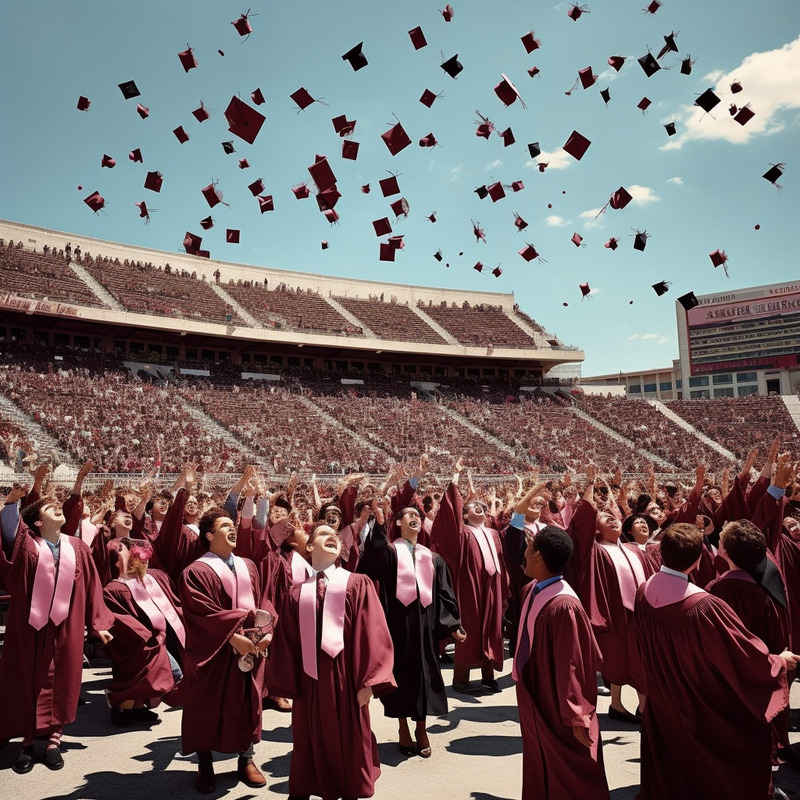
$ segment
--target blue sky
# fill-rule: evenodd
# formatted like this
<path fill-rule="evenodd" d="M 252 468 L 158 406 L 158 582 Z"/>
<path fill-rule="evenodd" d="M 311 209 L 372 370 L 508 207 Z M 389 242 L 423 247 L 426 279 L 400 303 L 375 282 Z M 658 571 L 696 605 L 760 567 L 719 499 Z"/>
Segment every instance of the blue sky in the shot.
<path fill-rule="evenodd" d="M 800 7 L 795 0 L 768 0 L 755 4 L 666 0 L 654 15 L 643 12 L 644 0 L 594 0 L 577 22 L 566 16 L 570 3 L 455 1 L 453 22 L 444 22 L 438 2 L 249 2 L 252 33 L 245 41 L 231 25 L 249 6 L 220 0 L 143 0 L 136 4 L 42 0 L 35 5 L 7 2 L 0 13 L 0 82 L 4 107 L 0 128 L 0 218 L 171 252 L 180 251 L 186 230 L 199 234 L 215 259 L 303 271 L 472 290 L 514 292 L 521 307 L 564 341 L 586 350 L 583 375 L 668 366 L 677 355 L 674 299 L 686 292 L 705 293 L 795 279 L 800 129 Z M 316 154 L 326 155 L 338 180 L 340 224 L 330 226 L 312 198 L 296 201 L 290 188 L 305 180 Z M 229 133 L 223 112 L 234 94 L 246 101 L 257 87 L 264 93 L 266 123 L 252 146 Z M 382 263 L 372 221 L 387 216 L 406 244 L 394 264 Z M 395 171 L 411 214 L 396 222 L 377 182 Z M 341 114 L 358 123 L 351 139 L 360 143 L 357 161 L 346 160 L 330 119 Z M 660 59 L 663 68 L 648 79 L 636 61 L 650 49 L 656 56 L 672 31 L 679 50 Z M 525 188 L 493 204 L 472 191 L 485 183 L 522 180 Z M 380 137 L 399 118 L 413 143 L 393 157 Z M 525 100 L 505 108 L 493 90 L 504 72 Z M 511 127 L 517 143 L 506 148 L 500 135 L 475 136 L 479 112 L 500 131 Z M 574 129 L 593 142 L 579 162 L 561 149 Z M 276 209 L 262 215 L 247 186 L 261 177 Z M 356 73 L 340 56 L 363 39 L 368 65 Z M 635 198 L 625 209 L 597 212 L 621 185 Z M 709 116 L 692 106 L 696 97 L 711 87 L 722 100 Z M 199 190 L 215 179 L 227 202 L 210 210 Z M 781 193 L 760 176 L 775 162 L 787 162 Z M 321 100 L 299 114 L 289 95 L 302 87 Z M 729 104 L 749 105 L 756 115 L 742 127 L 729 115 Z M 147 170 L 162 171 L 165 183 L 159 195 L 142 188 Z M 464 69 L 455 81 L 442 72 L 440 63 L 457 53 Z M 592 87 L 568 92 L 586 66 L 599 77 Z M 189 44 L 199 67 L 185 74 L 177 57 Z M 107 206 L 95 216 L 82 201 L 97 189 Z M 116 84 L 135 79 L 142 96 L 126 101 Z M 730 279 L 708 257 L 716 248 L 727 252 Z M 421 25 L 429 45 L 415 51 L 407 32 Z M 517 253 L 530 242 L 546 262 L 525 262 Z M 520 38 L 532 29 L 542 45 L 527 55 Z M 632 249 L 636 229 L 650 233 L 644 253 Z M 425 88 L 442 94 L 429 109 L 418 101 Z M 202 101 L 212 116 L 201 124 L 191 114 Z M 670 293 L 657 298 L 650 284 L 670 280 Z M 153 212 L 146 226 L 134 203 L 144 200 Z M 225 243 L 226 227 L 242 231 L 239 245 Z M 432 132 L 440 146 L 422 149 L 417 140 Z M 606 62 L 613 54 L 627 57 L 618 74 Z M 680 59 L 696 59 L 691 75 L 680 74 Z M 191 138 L 181 145 L 171 131 L 181 124 Z M 526 144 L 539 141 L 543 154 L 531 160 Z M 204 232 L 197 223 L 211 213 L 216 227 Z M 475 242 L 472 220 L 486 232 L 486 242 Z M 75 109 L 80 94 L 92 101 L 88 112 Z M 117 160 L 115 169 L 100 168 L 104 153 Z M 236 153 L 226 156 L 220 143 L 233 138 Z M 142 149 L 144 164 L 127 159 L 135 147 Z M 529 224 L 521 233 L 514 225 L 515 211 Z M 593 293 L 582 302 L 579 284 L 587 282 Z M 151 109 L 144 121 L 136 112 L 137 101 Z M 603 247 L 611 236 L 620 239 L 616 252 Z M 652 102 L 645 115 L 636 106 L 644 96 Z M 669 138 L 663 126 L 674 120 L 677 134 Z M 612 99 L 606 107 L 599 92 L 608 87 Z M 577 231 L 585 247 L 570 242 Z M 500 263 L 502 277 L 489 274 Z M 735 79 L 743 91 L 730 93 Z"/>

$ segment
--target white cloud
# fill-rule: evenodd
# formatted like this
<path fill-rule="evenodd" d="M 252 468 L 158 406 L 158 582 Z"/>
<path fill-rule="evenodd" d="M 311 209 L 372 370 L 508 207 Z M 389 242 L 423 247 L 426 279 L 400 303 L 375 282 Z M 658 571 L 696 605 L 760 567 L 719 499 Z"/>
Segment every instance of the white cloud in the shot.
<path fill-rule="evenodd" d="M 450 169 L 450 180 L 453 181 L 457 180 L 464 166 L 460 164 Z"/>
<path fill-rule="evenodd" d="M 641 339 L 646 340 L 656 339 L 659 338 L 659 335 L 654 333 L 648 333 L 641 336 Z"/>
<path fill-rule="evenodd" d="M 628 337 L 628 340 L 631 341 L 636 340 L 640 338 L 638 334 L 634 333 Z"/>
<path fill-rule="evenodd" d="M 604 291 L 602 288 L 592 287 L 590 289 L 589 295 L 592 296 L 602 293 Z"/>
<path fill-rule="evenodd" d="M 749 54 L 740 65 L 725 75 L 718 71 L 704 76 L 722 102 L 709 114 L 694 105 L 684 105 L 674 118 L 679 125 L 679 134 L 659 149 L 665 150 L 681 149 L 688 141 L 723 139 L 736 144 L 745 143 L 757 135 L 769 135 L 784 129 L 786 122 L 781 117 L 781 112 L 800 108 L 800 82 L 796 79 L 800 71 L 800 36 L 779 49 Z M 727 106 L 732 103 L 742 108 L 749 100 L 755 116 L 745 125 L 740 125 L 729 115 Z M 741 82 L 744 92 L 733 95 L 728 88 L 735 80 Z"/>
<path fill-rule="evenodd" d="M 637 340 L 642 341 L 650 341 L 655 340 L 657 344 L 665 344 L 671 341 L 672 337 L 654 333 L 648 333 L 642 334 L 634 333 L 628 337 L 629 342 Z"/>
<path fill-rule="evenodd" d="M 660 197 L 655 194 L 651 188 L 634 184 L 625 187 L 632 197 L 633 198 L 632 203 L 639 205 L 645 205 L 651 203 L 660 201 Z"/>
<path fill-rule="evenodd" d="M 503 165 L 502 159 L 497 159 L 494 161 L 489 163 L 485 168 L 486 171 L 488 171 Z"/>
<path fill-rule="evenodd" d="M 599 208 L 590 209 L 580 213 L 579 216 L 585 219 L 594 219 L 601 212 L 602 208 L 598 207 Z"/>
<path fill-rule="evenodd" d="M 671 178 L 667 179 L 667 182 L 670 183 L 680 186 L 684 185 L 684 182 L 682 178 L 678 176 L 676 176 Z"/>
<path fill-rule="evenodd" d="M 539 163 L 547 163 L 547 169 L 566 169 L 574 160 L 567 152 L 560 148 L 558 150 L 550 152 L 543 151 L 534 159 L 529 159 L 526 163 L 526 167 L 537 168 Z"/>
<path fill-rule="evenodd" d="M 545 223 L 550 227 L 562 227 L 568 224 L 566 220 L 561 217 L 557 215 L 550 215 L 545 219 Z"/>

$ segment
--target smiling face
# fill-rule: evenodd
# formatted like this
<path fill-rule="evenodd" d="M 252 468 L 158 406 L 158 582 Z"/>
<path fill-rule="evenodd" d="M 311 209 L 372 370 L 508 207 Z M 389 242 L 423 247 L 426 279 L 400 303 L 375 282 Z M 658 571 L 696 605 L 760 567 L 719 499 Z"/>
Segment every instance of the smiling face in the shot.
<path fill-rule="evenodd" d="M 197 499 L 194 495 L 190 495 L 187 500 L 184 511 L 185 517 L 195 519 L 197 518 L 199 511 L 199 504 Z"/>
<path fill-rule="evenodd" d="M 650 529 L 647 523 L 643 518 L 640 517 L 635 519 L 631 526 L 630 531 L 636 543 L 641 544 L 646 543 L 650 537 Z"/>
<path fill-rule="evenodd" d="M 342 518 L 341 511 L 336 507 L 328 507 L 325 512 L 324 519 L 327 525 L 336 531 L 340 529 Z"/>
<path fill-rule="evenodd" d="M 122 510 L 118 510 L 114 516 L 112 523 L 115 538 L 117 538 L 129 535 L 133 525 L 133 520 L 132 516 L 129 512 Z"/>
<path fill-rule="evenodd" d="M 474 526 L 484 524 L 486 515 L 486 507 L 479 501 L 472 501 L 464 506 L 464 514 L 467 524 Z"/>
<path fill-rule="evenodd" d="M 55 527 L 59 528 L 66 522 L 61 503 L 54 499 L 45 503 L 40 507 L 39 514 L 39 521 L 36 523 L 39 528 L 51 528 Z"/>
<path fill-rule="evenodd" d="M 786 516 L 783 520 L 783 526 L 787 531 L 793 540 L 800 541 L 800 521 L 799 521 L 793 517 Z"/>
<path fill-rule="evenodd" d="M 419 511 L 415 508 L 409 507 L 403 510 L 400 518 L 397 523 L 400 528 L 400 534 L 402 538 L 415 542 L 421 529 L 422 522 Z"/>
<path fill-rule="evenodd" d="M 341 553 L 342 541 L 337 531 L 327 525 L 323 524 L 318 526 L 312 533 L 305 548 L 310 556 L 312 565 L 315 570 L 324 570 L 338 559 Z"/>
<path fill-rule="evenodd" d="M 227 559 L 233 552 L 236 546 L 237 538 L 236 528 L 234 523 L 229 517 L 221 516 L 214 520 L 214 523 L 210 531 L 206 532 L 206 537 L 209 542 L 209 551 L 225 559 Z"/>
<path fill-rule="evenodd" d="M 615 516 L 608 512 L 602 512 L 597 515 L 597 527 L 602 539 L 613 542 L 618 541 L 622 529 L 621 522 Z"/>
<path fill-rule="evenodd" d="M 659 505 L 655 503 L 650 503 L 647 507 L 646 512 L 660 527 L 666 519 L 666 515 Z"/>

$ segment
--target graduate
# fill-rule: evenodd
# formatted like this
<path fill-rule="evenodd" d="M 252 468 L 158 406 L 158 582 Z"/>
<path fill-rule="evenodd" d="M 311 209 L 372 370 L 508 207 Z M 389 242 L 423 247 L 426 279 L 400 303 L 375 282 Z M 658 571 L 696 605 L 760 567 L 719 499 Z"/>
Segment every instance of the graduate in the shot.
<path fill-rule="evenodd" d="M 293 585 L 281 606 L 280 620 L 271 654 L 271 692 L 292 699 L 292 725 L 293 747 L 289 779 L 290 797 L 294 800 L 307 800 L 311 794 L 330 800 L 372 797 L 380 769 L 376 740 L 371 729 L 368 703 L 372 696 L 380 697 L 397 686 L 392 676 L 393 648 L 384 613 L 369 577 L 351 573 L 337 566 L 343 544 L 337 532 L 323 521 L 311 533 L 307 546 L 315 574 L 303 583 Z"/>
<path fill-rule="evenodd" d="M 394 675 L 398 689 L 380 698 L 386 716 L 399 719 L 399 746 L 402 753 L 429 758 L 432 753 L 426 727 L 426 716 L 440 716 L 447 713 L 447 698 L 438 658 L 439 641 L 451 635 L 458 641 L 464 641 L 466 635 L 461 626 L 457 605 L 446 564 L 440 556 L 418 542 L 422 527 L 422 516 L 415 506 L 403 508 L 395 518 L 395 526 L 400 536 L 391 543 L 387 541 L 386 521 L 389 503 L 372 502 L 376 524 L 365 544 L 359 570 L 376 581 L 394 646 Z M 417 724 L 413 740 L 408 726 L 409 717 Z"/>
<path fill-rule="evenodd" d="M 564 581 L 562 573 L 572 554 L 572 541 L 565 531 L 549 524 L 527 539 L 524 561 L 524 573 L 534 581 L 525 588 L 513 674 L 516 686 L 523 745 L 523 777 L 522 800 L 609 800 L 609 791 L 604 770 L 599 725 L 596 713 L 596 676 L 601 656 L 587 616 L 574 590 Z"/>

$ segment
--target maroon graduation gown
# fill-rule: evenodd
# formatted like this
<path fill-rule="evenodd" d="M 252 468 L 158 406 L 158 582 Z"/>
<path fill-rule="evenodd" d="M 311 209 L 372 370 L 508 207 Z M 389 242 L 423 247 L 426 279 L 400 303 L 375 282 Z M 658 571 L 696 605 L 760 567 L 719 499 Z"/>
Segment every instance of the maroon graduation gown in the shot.
<path fill-rule="evenodd" d="M 499 534 L 494 529 L 487 529 L 493 537 L 501 569 L 490 576 L 484 565 L 482 552 L 471 529 L 462 523 L 463 500 L 457 487 L 450 483 L 442 498 L 441 505 L 434 521 L 431 536 L 432 546 L 444 559 L 450 570 L 463 626 L 468 635 L 466 641 L 455 643 L 455 662 L 471 666 L 481 665 L 485 660 L 491 662 L 494 669 L 502 669 L 504 658 L 502 631 L 504 606 L 508 595 L 508 582 L 503 560 L 503 549 Z"/>
<path fill-rule="evenodd" d="M 196 751 L 243 752 L 261 738 L 261 706 L 264 660 L 259 658 L 252 672 L 242 672 L 238 667 L 239 656 L 229 643 L 230 638 L 249 619 L 249 611 L 234 608 L 217 575 L 210 566 L 199 560 L 188 566 L 181 575 L 179 590 L 186 632 L 186 656 L 184 660 L 184 681 L 186 685 L 182 721 L 182 753 L 189 754 Z M 261 595 L 257 570 L 252 562 L 246 560 L 256 601 Z M 274 613 L 274 609 L 265 604 L 264 609 Z"/>
<path fill-rule="evenodd" d="M 578 600 L 568 595 L 560 595 L 549 600 L 536 617 L 530 658 L 521 671 L 516 687 L 523 746 L 523 773 L 522 800 L 608 800 L 609 792 L 604 770 L 600 732 L 596 711 L 597 684 L 596 673 L 600 666 L 600 652 L 586 614 Z M 574 737 L 572 726 L 585 726 L 588 718 L 593 747 L 588 749 Z M 524 589 L 524 597 L 532 590 L 529 586 Z"/>
<path fill-rule="evenodd" d="M 103 602 L 102 587 L 88 547 L 77 537 L 70 538 L 76 557 L 75 575 L 69 613 L 65 621 L 56 627 L 50 620 L 38 632 L 28 622 L 35 574 L 39 556 L 31 534 L 23 524 L 16 537 L 10 563 L 6 562 L 3 579 L 11 597 L 5 637 L 0 663 L 0 740 L 18 737 L 44 736 L 75 720 L 81 684 L 83 659 L 84 627 L 92 631 L 111 629 L 114 619 Z"/>
<path fill-rule="evenodd" d="M 276 695 L 293 699 L 292 718 L 293 749 L 289 780 L 290 795 L 319 795 L 325 800 L 372 797 L 380 769 L 376 740 L 370 726 L 369 704 L 358 707 L 357 692 L 370 685 L 375 696 L 380 696 L 396 687 L 392 676 L 393 648 L 383 611 L 370 579 L 365 574 L 349 576 L 346 592 L 344 628 L 344 648 L 334 659 L 318 648 L 318 679 L 314 680 L 303 671 L 299 614 L 300 583 L 292 587 L 281 608 L 280 621 L 271 653 L 272 692 Z"/>
<path fill-rule="evenodd" d="M 723 600 L 702 592 L 681 601 L 656 608 L 646 600 L 641 586 L 636 601 L 635 622 L 642 669 L 636 686 L 647 695 L 642 727 L 640 800 L 671 800 L 696 797 L 745 798 L 749 800 L 768 800 L 771 796 L 771 736 L 769 723 L 789 702 L 784 661 L 778 656 L 769 654 L 765 645 L 746 630 L 735 613 Z"/>

